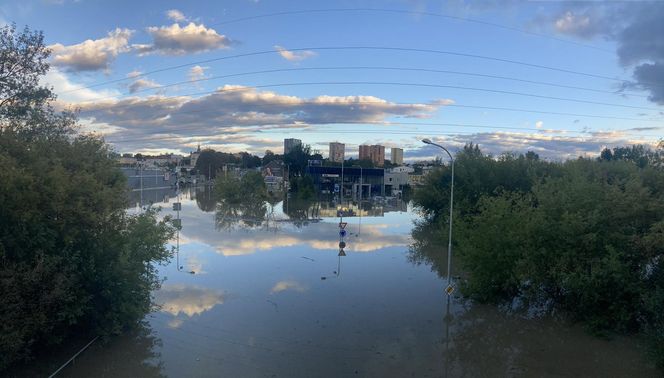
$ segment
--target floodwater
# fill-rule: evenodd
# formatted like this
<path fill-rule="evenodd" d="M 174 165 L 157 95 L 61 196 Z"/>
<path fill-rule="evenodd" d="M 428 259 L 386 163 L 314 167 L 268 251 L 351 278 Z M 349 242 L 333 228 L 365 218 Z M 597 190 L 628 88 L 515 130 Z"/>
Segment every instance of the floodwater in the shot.
<path fill-rule="evenodd" d="M 94 344 L 60 373 L 66 377 L 221 377 L 442 377 L 478 376 L 635 377 L 660 376 L 644 358 L 640 344 L 634 339 L 603 340 L 588 335 L 579 327 L 549 318 L 530 318 L 454 298 L 449 301 L 444 291 L 446 281 L 425 264 L 413 264 L 409 258 L 410 232 L 417 215 L 403 203 L 365 205 L 345 214 L 344 256 L 339 256 L 339 221 L 334 204 L 305 205 L 280 202 L 237 209 L 218 209 L 207 191 L 187 191 L 182 197 L 182 229 L 179 235 L 179 253 L 159 271 L 165 281 L 155 297 L 162 309 L 146 316 L 144 328 L 105 344 Z M 155 191 L 142 196 L 144 201 L 162 202 L 169 191 Z M 162 213 L 176 216 L 170 198 Z"/>

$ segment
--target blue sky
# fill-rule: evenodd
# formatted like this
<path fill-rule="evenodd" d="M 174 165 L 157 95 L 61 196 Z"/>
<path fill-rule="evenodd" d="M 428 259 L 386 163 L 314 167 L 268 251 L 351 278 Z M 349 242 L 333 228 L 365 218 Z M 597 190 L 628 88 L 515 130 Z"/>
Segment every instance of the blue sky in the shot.
<path fill-rule="evenodd" d="M 224 2 L 110 1 L 13 1 L 0 5 L 0 21 L 43 31 L 52 53 L 52 69 L 45 81 L 59 93 L 58 106 L 80 108 L 83 129 L 101 133 L 120 152 L 188 152 L 198 145 L 233 152 L 247 150 L 261 155 L 267 148 L 281 153 L 283 137 L 297 137 L 326 154 L 328 141 L 346 142 L 348 156 L 356 153 L 358 144 L 373 143 L 404 147 L 406 160 L 432 157 L 436 152 L 418 141 L 428 136 L 455 149 L 473 141 L 490 153 L 533 150 L 546 157 L 557 159 L 598 153 L 603 146 L 657 142 L 664 126 L 664 47 L 661 22 L 664 6 L 655 2 L 463 2 L 376 1 L 304 2 L 247 1 Z"/>

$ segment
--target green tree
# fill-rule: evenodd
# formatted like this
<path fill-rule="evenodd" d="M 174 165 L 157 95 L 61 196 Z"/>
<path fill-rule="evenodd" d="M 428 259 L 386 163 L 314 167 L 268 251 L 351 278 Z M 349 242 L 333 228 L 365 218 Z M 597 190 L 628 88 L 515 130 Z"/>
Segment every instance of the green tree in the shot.
<path fill-rule="evenodd" d="M 655 152 L 639 146 L 613 149 L 612 158 L 580 159 L 559 163 L 538 162 L 531 158 L 507 154 L 494 158 L 467 149 L 457 155 L 459 185 L 455 187 L 455 197 L 465 208 L 455 208 L 455 259 L 460 265 L 462 293 L 483 302 L 512 302 L 515 298 L 526 305 L 564 312 L 597 334 L 644 332 L 651 341 L 651 352 L 660 366 L 664 367 L 664 335 L 662 328 L 664 319 L 664 177 Z M 429 262 L 438 270 L 445 264 L 430 253 L 427 233 L 433 234 L 432 239 L 443 245 L 447 243 L 447 203 L 449 192 L 447 169 L 431 173 L 426 187 L 416 190 L 416 202 L 429 216 L 415 229 L 411 260 L 415 262 Z"/>
<path fill-rule="evenodd" d="M 280 160 L 284 157 L 281 155 L 274 154 L 271 150 L 266 150 L 263 158 L 262 159 L 262 165 L 264 166 L 266 165 L 272 161 L 276 160 Z"/>
<path fill-rule="evenodd" d="M 309 161 L 313 159 L 311 152 L 311 147 L 308 145 L 297 145 L 288 153 L 284 155 L 284 161 L 289 167 L 289 177 L 298 177 L 304 175 Z"/>
<path fill-rule="evenodd" d="M 150 292 L 160 285 L 154 264 L 167 261 L 171 253 L 164 245 L 173 233 L 167 219 L 159 221 L 154 210 L 132 216 L 126 214 L 127 192 L 125 178 L 116 166 L 113 152 L 98 138 L 76 133 L 75 118 L 71 113 L 56 113 L 48 103 L 55 97 L 49 89 L 39 86 L 39 78 L 49 69 L 45 59 L 49 56 L 41 34 L 26 29 L 18 35 L 14 25 L 0 29 L 0 89 L 0 199 L 0 345 L 0 370 L 15 362 L 28 360 L 37 352 L 59 344 L 74 334 L 114 334 L 134 325 L 151 309 Z"/>
<path fill-rule="evenodd" d="M 291 181 L 291 185 L 290 190 L 293 195 L 299 199 L 306 200 L 312 200 L 316 197 L 316 193 L 314 185 L 313 180 L 308 174 L 304 176 L 295 178 Z"/>
<path fill-rule="evenodd" d="M 225 166 L 229 164 L 234 165 L 239 165 L 241 160 L 232 154 L 215 151 L 211 149 L 204 149 L 200 154 L 196 162 L 195 170 L 200 174 L 204 175 L 208 179 L 215 179 L 218 172 L 222 172 Z"/>

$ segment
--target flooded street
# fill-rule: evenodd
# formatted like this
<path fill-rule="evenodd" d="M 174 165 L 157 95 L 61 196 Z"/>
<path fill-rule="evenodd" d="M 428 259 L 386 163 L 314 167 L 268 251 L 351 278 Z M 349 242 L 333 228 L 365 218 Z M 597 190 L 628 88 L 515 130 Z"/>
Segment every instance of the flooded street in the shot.
<path fill-rule="evenodd" d="M 60 373 L 67 377 L 116 376 L 148 377 L 159 376 L 184 377 L 334 377 L 357 376 L 395 377 L 488 376 L 581 376 L 644 377 L 657 376 L 656 369 L 646 362 L 638 343 L 632 339 L 601 340 L 588 335 L 583 329 L 550 319 L 532 319 L 506 314 L 491 306 L 476 305 L 456 297 L 448 304 L 444 280 L 426 264 L 413 264 L 409 258 L 413 223 L 418 217 L 409 206 L 399 202 L 350 207 L 355 216 L 345 213 L 345 252 L 339 253 L 339 222 L 334 205 L 320 204 L 302 209 L 284 202 L 268 204 L 251 216 L 216 208 L 208 192 L 191 190 L 183 193 L 178 253 L 169 265 L 158 268 L 165 282 L 155 296 L 162 309 L 147 316 L 143 330 L 111 340 L 109 344 L 96 343 Z M 164 207 L 162 214 L 176 216 L 170 205 L 176 200 L 162 203 L 169 191 L 146 191 L 142 197 Z"/>

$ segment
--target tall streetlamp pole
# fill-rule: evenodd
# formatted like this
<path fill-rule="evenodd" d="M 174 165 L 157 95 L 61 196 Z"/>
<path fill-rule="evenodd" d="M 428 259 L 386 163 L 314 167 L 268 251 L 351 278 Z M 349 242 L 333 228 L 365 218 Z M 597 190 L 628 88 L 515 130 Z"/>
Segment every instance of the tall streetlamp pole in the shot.
<path fill-rule="evenodd" d="M 452 240 L 453 211 L 453 204 L 454 182 L 454 159 L 451 153 L 444 147 L 431 141 L 430 139 L 423 139 L 422 142 L 426 144 L 432 145 L 438 147 L 447 153 L 451 161 L 451 184 L 450 205 L 449 226 L 448 249 L 447 275 L 448 281 L 448 294 L 451 294 L 451 262 Z"/>

